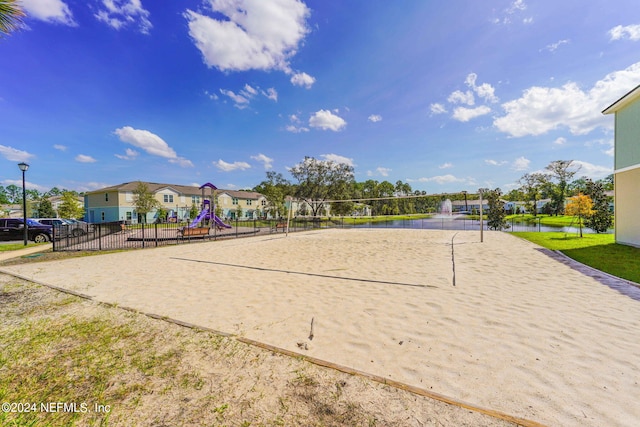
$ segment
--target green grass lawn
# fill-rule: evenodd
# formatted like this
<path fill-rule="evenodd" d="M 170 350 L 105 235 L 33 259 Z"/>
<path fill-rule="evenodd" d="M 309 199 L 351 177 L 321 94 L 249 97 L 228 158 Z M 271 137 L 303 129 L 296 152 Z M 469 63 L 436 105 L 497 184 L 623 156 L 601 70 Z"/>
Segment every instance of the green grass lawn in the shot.
<path fill-rule="evenodd" d="M 586 234 L 581 238 L 573 233 L 555 232 L 513 232 L 512 234 L 530 241 L 546 248 L 560 251 L 574 260 L 615 276 L 640 283 L 640 248 L 617 244 L 613 234 Z"/>
<path fill-rule="evenodd" d="M 508 223 L 514 222 L 519 223 L 538 224 L 538 220 L 541 225 L 556 226 L 577 226 L 578 222 L 578 218 L 573 216 L 567 216 L 561 215 L 557 216 L 540 214 L 536 216 L 529 214 L 518 214 L 514 215 L 509 215 L 505 218 Z"/>
<path fill-rule="evenodd" d="M 1 244 L 0 247 L 0 252 L 17 250 L 27 248 L 29 247 L 42 245 L 42 243 L 30 243 L 26 246 L 25 247 L 23 242 L 19 243 L 15 243 Z"/>

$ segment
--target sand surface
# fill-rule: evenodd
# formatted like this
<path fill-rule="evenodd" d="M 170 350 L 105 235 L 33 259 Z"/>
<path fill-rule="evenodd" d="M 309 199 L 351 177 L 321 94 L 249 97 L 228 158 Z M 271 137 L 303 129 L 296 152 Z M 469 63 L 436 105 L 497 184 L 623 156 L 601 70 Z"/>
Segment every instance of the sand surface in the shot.
<path fill-rule="evenodd" d="M 357 230 L 330 230 L 195 244 L 6 267 L 2 269 L 41 282 L 81 292 L 99 301 L 111 302 L 230 333 L 381 376 L 548 425 L 579 426 L 637 426 L 640 422 L 640 297 L 640 289 L 608 278 L 591 277 L 546 254 L 541 248 L 506 233 L 486 232 L 481 244 L 478 232 L 361 229 Z M 451 242 L 454 235 L 455 283 L 454 287 Z M 309 339 L 313 318 L 313 340 Z"/>

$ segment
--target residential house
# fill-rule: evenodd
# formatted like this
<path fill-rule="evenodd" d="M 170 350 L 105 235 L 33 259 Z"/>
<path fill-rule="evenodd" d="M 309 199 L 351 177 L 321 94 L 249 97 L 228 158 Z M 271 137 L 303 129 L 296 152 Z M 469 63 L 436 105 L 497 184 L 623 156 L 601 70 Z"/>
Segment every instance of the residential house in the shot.
<path fill-rule="evenodd" d="M 615 120 L 614 163 L 614 188 L 615 240 L 619 243 L 640 247 L 640 114 L 640 84 L 604 110 L 602 114 L 614 114 Z"/>
<path fill-rule="evenodd" d="M 473 212 L 478 213 L 480 208 L 480 200 L 478 199 L 473 200 L 457 200 L 451 201 L 452 211 L 454 214 L 460 212 Z M 484 211 L 487 211 L 489 207 L 487 199 L 486 198 L 482 200 L 482 206 Z"/>
<path fill-rule="evenodd" d="M 166 211 L 167 217 L 179 221 L 188 220 L 193 206 L 201 211 L 204 200 L 211 197 L 211 189 L 207 187 L 203 189 L 195 186 L 190 186 L 171 184 L 144 182 L 158 203 L 159 207 L 143 216 L 135 211 L 134 192 L 139 182 L 135 181 L 121 184 L 85 193 L 85 220 L 92 223 L 123 221 L 131 223 L 145 222 L 150 223 L 158 220 L 160 210 Z M 216 193 L 223 217 L 236 217 L 230 213 L 237 210 L 238 203 L 243 209 L 243 217 L 250 218 L 257 214 L 257 207 L 262 206 L 263 197 L 260 193 L 225 190 L 217 190 Z M 167 218 L 159 218 L 163 220 Z"/>
<path fill-rule="evenodd" d="M 222 211 L 222 218 L 256 219 L 260 217 L 266 216 L 267 200 L 265 196 L 257 192 L 240 190 L 241 191 L 231 190 L 219 190 L 217 193 L 217 205 Z M 237 215 L 241 212 L 240 216 Z"/>
<path fill-rule="evenodd" d="M 48 199 L 51 203 L 53 209 L 58 217 L 61 216 L 58 214 L 59 210 L 59 209 L 63 202 L 63 197 L 61 196 L 50 196 L 52 197 L 48 197 Z M 74 198 L 79 206 L 84 207 L 84 197 L 80 196 L 74 197 Z"/>

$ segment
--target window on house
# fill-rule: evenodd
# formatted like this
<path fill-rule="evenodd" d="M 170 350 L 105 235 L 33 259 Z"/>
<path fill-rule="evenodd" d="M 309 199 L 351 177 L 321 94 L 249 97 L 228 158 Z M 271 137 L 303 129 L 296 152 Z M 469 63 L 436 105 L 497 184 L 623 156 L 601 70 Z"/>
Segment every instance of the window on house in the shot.
<path fill-rule="evenodd" d="M 262 200 L 261 203 L 262 206 L 266 206 L 266 200 Z"/>
<path fill-rule="evenodd" d="M 127 213 L 126 211 L 126 219 L 127 221 L 131 221 L 132 219 L 132 212 L 128 211 Z"/>
<path fill-rule="evenodd" d="M 169 195 L 165 194 L 164 197 L 164 203 L 173 203 L 173 195 Z"/>
<path fill-rule="evenodd" d="M 105 193 L 105 201 L 107 201 L 108 203 L 109 199 L 109 193 Z"/>
<path fill-rule="evenodd" d="M 246 203 L 246 205 L 250 206 L 251 204 L 252 206 L 252 200 L 247 200 Z"/>
<path fill-rule="evenodd" d="M 238 200 L 237 198 L 233 198 L 233 202 L 232 200 L 233 205 L 237 205 L 238 204 Z"/>
<path fill-rule="evenodd" d="M 105 221 L 105 213 L 103 210 L 101 213 L 101 221 Z"/>
<path fill-rule="evenodd" d="M 200 197 L 198 196 L 192 196 L 192 203 L 195 204 L 200 204 Z"/>

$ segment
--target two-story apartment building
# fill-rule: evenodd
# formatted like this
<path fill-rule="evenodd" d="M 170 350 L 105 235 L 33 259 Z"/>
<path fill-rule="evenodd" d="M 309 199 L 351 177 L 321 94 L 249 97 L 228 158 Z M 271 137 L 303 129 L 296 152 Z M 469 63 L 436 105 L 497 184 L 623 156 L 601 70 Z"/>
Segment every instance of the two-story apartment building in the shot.
<path fill-rule="evenodd" d="M 260 193 L 249 191 L 223 190 L 217 191 L 217 207 L 222 210 L 222 218 L 258 218 L 266 215 L 265 211 L 267 204 L 267 199 Z"/>
<path fill-rule="evenodd" d="M 640 247 L 640 96 L 640 84 L 604 110 L 602 114 L 615 114 L 614 171 L 615 236 L 616 242 Z"/>
<path fill-rule="evenodd" d="M 211 189 L 207 187 L 203 191 L 200 187 L 171 184 L 144 182 L 158 203 L 159 207 L 146 214 L 144 218 L 136 211 L 134 193 L 140 181 L 135 181 L 104 188 L 86 193 L 84 201 L 85 205 L 85 220 L 92 223 L 123 221 L 134 223 L 145 222 L 149 223 L 157 221 L 160 209 L 164 210 L 169 216 L 180 221 L 189 219 L 193 205 L 198 210 L 202 209 L 203 197 L 208 199 L 211 195 Z M 266 199 L 260 193 L 229 190 L 217 190 L 215 193 L 218 205 L 222 210 L 222 216 L 228 218 L 235 218 L 238 212 L 237 206 L 241 206 L 243 219 L 257 217 Z"/>

